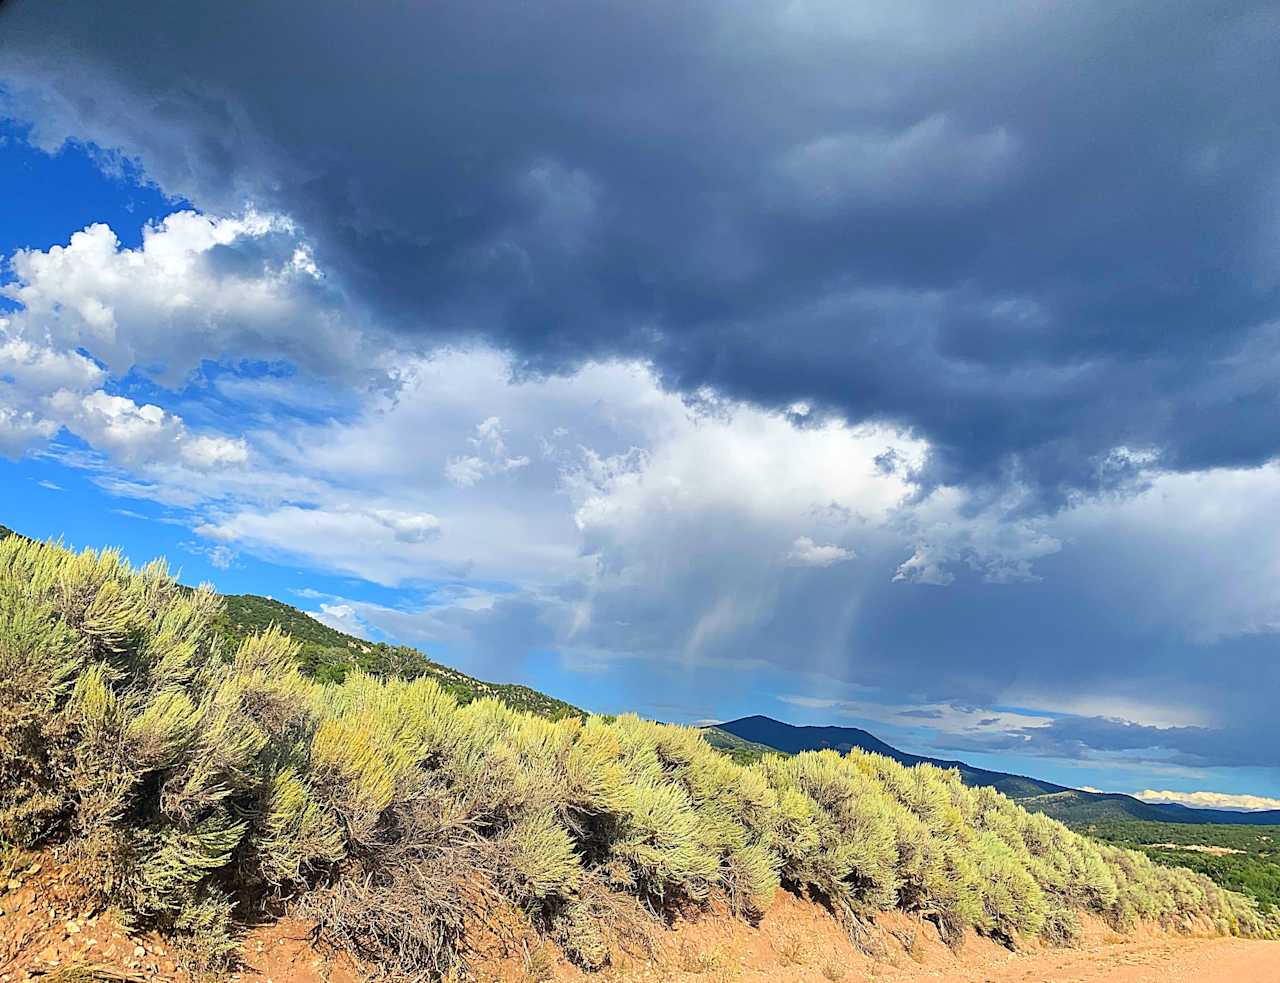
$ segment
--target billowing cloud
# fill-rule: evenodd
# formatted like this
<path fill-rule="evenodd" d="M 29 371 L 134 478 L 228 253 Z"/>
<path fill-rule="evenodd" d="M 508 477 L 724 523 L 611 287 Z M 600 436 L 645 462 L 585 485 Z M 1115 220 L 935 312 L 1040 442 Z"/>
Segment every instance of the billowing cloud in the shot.
<path fill-rule="evenodd" d="M 120 392 L 121 379 L 146 377 L 173 388 L 183 386 L 205 362 L 286 359 L 293 370 L 308 370 L 351 383 L 379 375 L 378 360 L 362 348 L 364 338 L 342 300 L 329 291 L 289 222 L 251 214 L 239 219 L 217 219 L 182 211 L 145 230 L 140 248 L 124 249 L 111 228 L 98 224 L 71 235 L 68 244 L 44 250 L 18 250 L 9 261 L 12 277 L 0 290 L 16 307 L 0 320 L 0 451 L 12 457 L 40 446 L 65 429 L 119 465 L 152 470 L 173 466 L 199 472 L 244 466 L 250 458 L 244 435 L 195 432 L 179 414 Z"/>
<path fill-rule="evenodd" d="M 1247 811 L 1280 810 L 1280 799 L 1254 795 L 1217 792 L 1200 790 L 1196 791 L 1180 791 L 1147 789 L 1133 793 L 1136 798 L 1153 803 L 1176 803 L 1192 807 Z"/>
<path fill-rule="evenodd" d="M 894 580 L 939 586 L 951 584 L 955 580 L 954 568 L 962 563 L 981 574 L 984 580 L 994 583 L 1012 583 L 1039 579 L 1034 570 L 1035 561 L 1058 552 L 1062 543 L 1047 531 L 1045 519 L 1024 517 L 1027 489 L 1014 486 L 990 503 L 976 503 L 960 488 L 940 488 L 901 519 L 914 545 L 913 553 L 899 566 L 894 575 Z"/>
<path fill-rule="evenodd" d="M 365 637 L 368 629 L 350 604 L 337 604 L 319 603 L 319 611 L 307 612 L 314 619 L 327 626 L 356 637 Z"/>
<path fill-rule="evenodd" d="M 106 374 L 85 354 L 34 345 L 16 332 L 14 319 L 0 319 L 0 386 L 0 452 L 12 458 L 44 444 L 65 428 L 123 465 L 152 465 L 177 464 L 201 471 L 244 465 L 249 458 L 245 440 L 213 434 L 194 434 L 181 418 L 153 404 L 140 404 L 127 397 L 113 395 L 97 387 L 106 381 Z"/>
<path fill-rule="evenodd" d="M 181 419 L 152 404 L 140 405 L 127 398 L 111 395 L 99 390 L 82 397 L 60 389 L 49 397 L 49 404 L 65 424 L 89 442 L 125 464 L 136 464 L 162 457 L 175 457 L 182 463 L 198 470 L 244 464 L 249 459 L 245 441 L 210 435 L 191 436 Z"/>
<path fill-rule="evenodd" d="M 907 426 L 931 447 L 926 479 L 973 488 L 1020 483 L 1028 508 L 1059 505 L 1080 491 L 1123 486 L 1135 478 L 1127 449 L 1176 470 L 1257 465 L 1278 453 L 1275 350 L 1279 133 L 1263 125 L 1280 82 L 1275 11 L 1261 0 L 1198 9 L 1124 7 L 1100 0 L 1063 7 L 888 0 L 866 4 L 698 1 L 604 9 L 592 3 L 356 7 L 330 0 L 312 4 L 300 35 L 293 5 L 278 0 L 244 7 L 8 3 L 0 14 L 5 112 L 31 123 L 30 141 L 51 151 L 78 139 L 134 161 L 162 188 L 216 214 L 238 214 L 248 201 L 303 228 L 331 283 L 425 346 L 479 336 L 533 367 L 558 371 L 611 356 L 650 359 L 664 384 L 690 394 L 704 387 L 781 410 L 798 400 L 849 419 Z M 903 578 L 944 581 L 939 554 L 967 549 L 932 537 L 919 546 Z M 259 258 L 237 249 L 218 253 L 220 268 L 251 268 Z M 296 360 L 331 358 L 320 345 L 294 346 Z M 1026 579 L 1017 561 L 994 576 Z"/>
<path fill-rule="evenodd" d="M 180 211 L 143 230 L 143 242 L 136 250 L 122 247 L 114 231 L 101 223 L 73 233 L 67 245 L 40 250 L 19 250 L 9 261 L 13 278 L 0 292 L 19 307 L 6 328 L 9 348 L 41 342 L 58 353 L 27 369 L 47 373 L 74 352 L 89 351 L 93 370 L 121 376 L 136 370 L 175 387 L 206 360 L 285 359 L 300 369 L 351 379 L 370 369 L 370 353 L 361 349 L 363 336 L 350 310 L 319 274 L 295 228 L 285 219 L 250 213 L 238 218 L 216 218 Z"/>

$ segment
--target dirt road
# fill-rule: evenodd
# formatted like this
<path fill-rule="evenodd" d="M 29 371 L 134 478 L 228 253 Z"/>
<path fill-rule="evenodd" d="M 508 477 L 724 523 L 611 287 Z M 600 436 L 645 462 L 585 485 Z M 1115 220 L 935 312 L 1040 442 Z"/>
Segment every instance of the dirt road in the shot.
<path fill-rule="evenodd" d="M 974 961 L 962 957 L 949 966 L 941 965 L 885 968 L 868 977 L 882 983 L 904 983 L 927 980 L 939 983 L 1280 983 L 1280 943 L 1221 938 L 1209 939 L 1175 939 L 1163 938 L 1005 956 Z M 860 979 L 853 972 L 848 979 Z"/>

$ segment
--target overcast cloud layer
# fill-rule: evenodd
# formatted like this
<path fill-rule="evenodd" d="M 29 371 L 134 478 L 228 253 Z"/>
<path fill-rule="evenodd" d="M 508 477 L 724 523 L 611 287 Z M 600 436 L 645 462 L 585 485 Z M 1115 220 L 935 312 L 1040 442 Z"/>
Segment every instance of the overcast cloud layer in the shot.
<path fill-rule="evenodd" d="M 314 606 L 331 623 L 449 649 L 501 677 L 529 651 L 554 651 L 571 672 L 656 664 L 794 674 L 793 708 L 930 729 L 935 746 L 961 751 L 1147 762 L 1152 768 L 1276 768 L 1279 612 L 1280 122 L 1280 13 L 1274 3 L 783 3 L 309 4 L 49 4 L 14 0 L 0 6 L 0 108 L 38 148 L 87 147 L 104 168 L 139 174 L 184 205 L 130 250 L 106 224 L 11 254 L 0 326 L 0 455 L 53 454 L 112 494 L 158 503 L 218 565 L 249 555 L 421 593 L 392 602 L 326 594 Z"/>

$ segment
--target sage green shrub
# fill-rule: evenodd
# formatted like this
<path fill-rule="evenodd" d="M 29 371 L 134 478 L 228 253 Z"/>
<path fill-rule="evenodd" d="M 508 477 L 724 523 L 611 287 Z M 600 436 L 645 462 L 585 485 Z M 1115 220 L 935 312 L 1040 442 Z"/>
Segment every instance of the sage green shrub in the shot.
<path fill-rule="evenodd" d="M 710 747 L 696 730 L 625 717 L 548 720 L 485 698 L 461 706 L 431 678 L 381 679 L 351 671 L 340 683 L 320 683 L 300 675 L 295 643 L 273 628 L 226 647 L 216 629 L 221 600 L 211 591 L 183 589 L 159 563 L 133 570 L 116 551 L 79 553 L 9 537 L 0 543 L 0 847 L 54 847 L 73 860 L 86 890 L 134 918 L 188 937 L 211 964 L 232 956 L 235 925 L 268 899 L 291 898 L 329 938 L 394 971 L 440 976 L 459 970 L 468 930 L 500 904 L 518 909 L 584 967 L 605 966 L 619 937 L 643 938 L 645 918 L 720 897 L 747 919 L 766 911 L 780 885 L 825 901 L 855 934 L 879 911 L 898 907 L 934 920 L 950 942 L 971 927 L 1010 943 L 1037 933 L 1063 943 L 1075 936 L 1079 911 L 1094 912 L 1120 928 L 1148 918 L 1172 927 L 1264 936 L 1280 935 L 1280 917 L 1190 871 L 1157 867 L 1141 854 L 1094 843 L 988 789 L 967 789 L 955 773 L 925 765 L 913 769 L 868 753 L 810 752 L 741 766 Z"/>

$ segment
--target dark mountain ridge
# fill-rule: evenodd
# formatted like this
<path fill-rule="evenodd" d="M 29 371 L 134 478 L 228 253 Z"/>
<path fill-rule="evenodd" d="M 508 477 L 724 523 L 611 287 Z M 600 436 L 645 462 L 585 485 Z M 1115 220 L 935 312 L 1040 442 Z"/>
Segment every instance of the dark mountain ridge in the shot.
<path fill-rule="evenodd" d="M 974 786 L 990 786 L 1013 798 L 1021 799 L 1048 794 L 1072 791 L 1066 787 L 1025 776 L 976 768 L 961 761 L 928 757 L 901 751 L 862 729 L 836 726 L 796 726 L 761 715 L 753 715 L 717 725 L 718 729 L 742 739 L 793 754 L 806 750 L 820 750 L 828 748 L 844 753 L 855 747 L 870 752 L 881 754 L 909 766 L 925 763 L 959 771 L 965 783 Z"/>
<path fill-rule="evenodd" d="M 1191 824 L 1280 825 L 1280 810 L 1241 812 L 1232 810 L 1195 808 L 1173 803 L 1149 803 L 1123 793 L 1088 792 L 1025 776 L 972 767 L 963 761 L 933 758 L 901 751 L 862 729 L 837 726 L 796 726 L 758 714 L 715 725 L 707 731 L 721 731 L 735 739 L 756 746 L 763 745 L 788 754 L 830 748 L 844 753 L 854 747 L 889 757 L 905 765 L 929 764 L 958 770 L 963 781 L 970 786 L 989 786 L 1016 800 L 1025 808 L 1047 814 L 1069 824 L 1128 819 Z M 716 735 L 709 733 L 708 739 L 717 744 Z"/>

